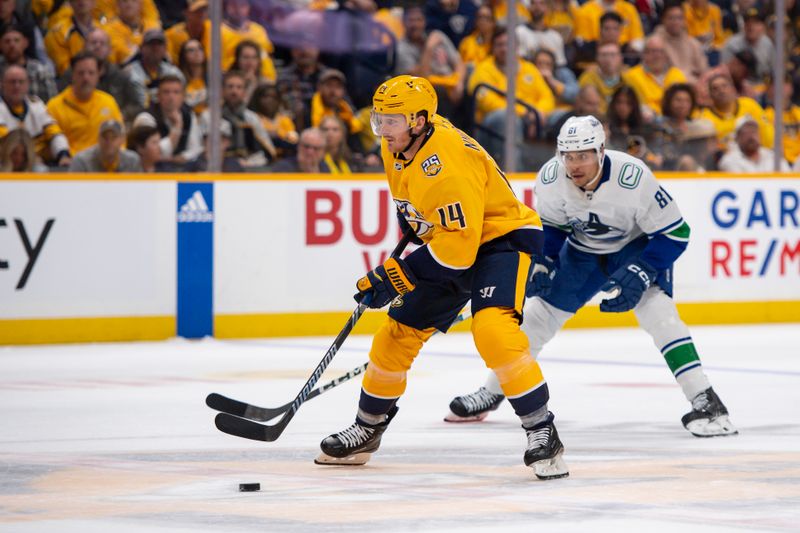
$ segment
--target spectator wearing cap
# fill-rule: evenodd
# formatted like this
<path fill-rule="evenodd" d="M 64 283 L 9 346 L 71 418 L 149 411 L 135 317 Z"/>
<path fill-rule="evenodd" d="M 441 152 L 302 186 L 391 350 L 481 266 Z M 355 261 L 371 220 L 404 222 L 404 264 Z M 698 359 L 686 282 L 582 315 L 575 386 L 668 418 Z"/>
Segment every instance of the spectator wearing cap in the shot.
<path fill-rule="evenodd" d="M 226 155 L 230 155 L 239 159 L 242 166 L 248 168 L 264 166 L 276 157 L 276 150 L 268 134 L 264 129 L 257 114 L 246 107 L 245 92 L 245 78 L 239 71 L 229 71 L 224 75 L 222 93 L 223 100 L 222 117 L 230 123 L 232 128 L 231 143 Z M 210 113 L 206 109 L 201 118 L 203 130 L 207 132 L 210 126 Z"/>
<path fill-rule="evenodd" d="M 744 21 L 742 30 L 728 39 L 722 49 L 720 58 L 723 62 L 727 61 L 736 53 L 745 50 L 751 50 L 756 60 L 755 77 L 763 82 L 773 73 L 774 64 L 775 47 L 766 34 L 765 15 L 762 10 L 756 7 L 749 7 L 743 15 Z"/>
<path fill-rule="evenodd" d="M 768 86 L 765 96 L 766 103 L 765 114 L 767 122 L 775 125 L 775 119 L 776 111 L 774 107 L 775 93 L 776 90 L 783 90 L 783 142 L 784 156 L 789 164 L 793 164 L 800 159 L 800 107 L 792 101 L 794 90 L 791 75 L 787 74 L 784 79 L 782 84 L 776 84 L 771 80 Z"/>
<path fill-rule="evenodd" d="M 586 43 L 599 41 L 600 23 L 601 16 L 607 12 L 615 12 L 623 19 L 622 30 L 619 42 L 620 46 L 628 45 L 637 52 L 643 50 L 644 40 L 644 35 L 641 20 L 635 6 L 624 0 L 590 0 L 577 9 L 575 24 L 575 39 Z"/>
<path fill-rule="evenodd" d="M 317 90 L 312 99 L 311 106 L 311 123 L 313 127 L 319 126 L 323 118 L 330 115 L 336 116 L 344 122 L 348 130 L 348 136 L 356 136 L 363 128 L 363 124 L 356 116 L 351 105 L 347 100 L 346 89 L 346 78 L 341 71 L 334 69 L 329 69 L 320 74 Z"/>
<path fill-rule="evenodd" d="M 323 132 L 318 128 L 308 128 L 300 134 L 297 153 L 294 157 L 281 159 L 269 167 L 270 171 L 276 173 L 305 173 L 309 174 L 330 173 L 330 169 L 324 161 L 327 145 L 326 138 Z"/>
<path fill-rule="evenodd" d="M 153 101 L 157 101 L 157 89 L 161 79 L 167 75 L 177 77 L 185 82 L 182 72 L 168 61 L 166 54 L 166 39 L 164 33 L 160 28 L 145 32 L 139 52 L 127 65 L 124 70 L 133 82 L 143 85 L 146 89 L 146 105 Z"/>
<path fill-rule="evenodd" d="M 605 114 L 612 96 L 623 84 L 622 75 L 624 69 L 623 56 L 619 45 L 615 43 L 606 43 L 597 47 L 596 64 L 592 65 L 583 72 L 578 80 L 579 87 L 594 86 L 602 97 L 600 108 L 600 113 Z"/>
<path fill-rule="evenodd" d="M 711 101 L 711 105 L 700 112 L 700 117 L 710 120 L 715 126 L 720 144 L 723 149 L 733 141 L 734 128 L 738 119 L 744 116 L 749 116 L 757 121 L 761 130 L 761 140 L 765 146 L 772 146 L 774 138 L 774 127 L 767 119 L 763 108 L 752 98 L 738 96 L 731 80 L 726 76 L 721 74 L 713 77 L 708 81 L 708 90 Z"/>
<path fill-rule="evenodd" d="M 666 53 L 671 65 L 682 71 L 689 83 L 695 84 L 700 75 L 708 69 L 708 59 L 699 41 L 688 34 L 686 27 L 685 9 L 683 4 L 676 0 L 672 0 L 664 6 L 661 15 L 661 24 L 654 30 L 653 35 L 660 37 L 663 41 Z"/>
<path fill-rule="evenodd" d="M 119 119 L 109 119 L 103 121 L 96 132 L 97 143 L 79 152 L 75 156 L 69 169 L 70 172 L 102 172 L 109 173 L 142 172 L 142 167 L 139 155 L 132 151 L 122 148 L 125 141 L 124 128 Z"/>
<path fill-rule="evenodd" d="M 291 49 L 291 63 L 279 71 L 277 83 L 279 91 L 294 119 L 297 130 L 302 130 L 309 126 L 311 121 L 311 102 L 316 90 L 320 76 L 326 68 L 319 60 L 320 52 L 318 48 L 310 45 L 302 45 Z"/>
<path fill-rule="evenodd" d="M 165 32 L 169 57 L 173 64 L 180 64 L 180 51 L 183 45 L 191 39 L 197 40 L 202 46 L 206 57 L 210 52 L 210 22 L 208 18 L 208 0 L 187 0 L 184 12 L 184 20 L 168 28 Z"/>
<path fill-rule="evenodd" d="M 112 54 L 109 61 L 116 64 L 123 64 L 137 53 L 142 43 L 144 33 L 149 30 L 156 30 L 160 28 L 160 22 L 156 20 L 145 21 L 142 16 L 142 0 L 117 0 L 118 16 L 107 23 L 105 29 L 111 37 Z"/>
<path fill-rule="evenodd" d="M 664 41 L 661 37 L 653 35 L 647 38 L 643 53 L 642 63 L 630 69 L 622 75 L 623 81 L 635 90 L 640 101 L 644 105 L 656 116 L 661 114 L 661 105 L 665 89 L 676 83 L 686 83 L 686 77 L 680 69 L 670 65 Z"/>
<path fill-rule="evenodd" d="M 742 50 L 735 54 L 725 62 L 704 72 L 695 85 L 695 89 L 697 96 L 698 106 L 707 107 L 711 105 L 711 101 L 708 91 L 708 83 L 710 79 L 719 75 L 724 75 L 732 81 L 736 93 L 740 96 L 745 96 L 756 100 L 760 99 L 763 93 L 763 87 L 751 81 L 756 69 L 756 62 L 754 54 L 749 50 Z"/>
<path fill-rule="evenodd" d="M 68 87 L 48 102 L 47 110 L 57 123 L 66 136 L 69 143 L 71 154 L 75 154 L 97 143 L 99 125 L 110 118 L 122 122 L 122 115 L 116 102 L 110 94 L 97 89 L 99 78 L 99 59 L 87 52 L 80 52 L 71 60 L 72 82 Z"/>
<path fill-rule="evenodd" d="M 38 97 L 29 95 L 27 71 L 23 67 L 16 65 L 10 65 L 2 72 L 2 98 L 0 102 L 0 137 L 4 136 L 14 129 L 24 129 L 34 141 L 36 151 L 42 160 L 53 165 L 68 166 L 70 162 L 70 153 L 67 139 L 54 119 L 50 116 L 44 103 Z"/>
<path fill-rule="evenodd" d="M 192 109 L 185 102 L 183 80 L 174 76 L 169 75 L 162 78 L 157 90 L 158 94 L 157 101 L 152 103 L 147 111 L 138 115 L 134 121 L 134 127 L 141 124 L 156 128 L 160 135 L 159 142 L 161 153 L 160 159 L 166 162 L 177 164 L 183 164 L 196 158 L 203 151 L 203 142 L 202 133 L 199 122 Z"/>
<path fill-rule="evenodd" d="M 86 38 L 86 51 L 98 59 L 100 67 L 100 76 L 97 88 L 112 95 L 120 108 L 126 121 L 131 121 L 144 108 L 146 97 L 146 89 L 142 84 L 133 82 L 128 75 L 117 65 L 110 62 L 111 46 L 110 38 L 104 29 L 98 27 L 89 32 Z M 63 90 L 70 83 L 72 76 L 72 69 L 67 69 L 58 81 L 59 89 Z"/>
<path fill-rule="evenodd" d="M 0 73 L 9 65 L 17 65 L 25 69 L 28 75 L 30 95 L 35 96 L 45 102 L 57 94 L 57 89 L 55 81 L 55 76 L 51 68 L 36 59 L 27 56 L 26 52 L 30 44 L 26 36 L 18 26 L 12 25 L 6 25 L 0 32 Z"/>
<path fill-rule="evenodd" d="M 47 52 L 54 64 L 58 75 L 63 74 L 70 66 L 71 59 L 84 49 L 86 36 L 98 25 L 93 17 L 93 12 L 95 5 L 95 0 L 71 0 L 69 4 L 72 11 L 72 17 L 63 18 L 48 31 L 44 41 Z"/>
<path fill-rule="evenodd" d="M 250 19 L 250 9 L 251 0 L 224 0 L 224 18 L 221 30 L 222 50 L 222 64 L 223 70 L 229 70 L 237 59 L 238 45 L 244 41 L 250 41 L 256 44 L 261 60 L 261 74 L 265 79 L 275 80 L 276 74 L 274 65 L 268 54 L 274 53 L 274 47 L 268 36 L 264 27 Z"/>
<path fill-rule="evenodd" d="M 720 7 L 709 0 L 687 0 L 684 13 L 687 27 L 687 33 L 699 41 L 707 55 L 714 56 L 723 46 L 727 37 L 723 29 L 722 14 Z"/>
<path fill-rule="evenodd" d="M 760 136 L 760 126 L 758 121 L 752 117 L 745 115 L 737 119 L 734 131 L 735 142 L 722 157 L 719 162 L 719 170 L 727 172 L 740 173 L 770 173 L 774 171 L 774 152 L 762 145 L 762 140 Z M 790 168 L 785 159 L 781 158 L 780 171 L 789 171 Z"/>

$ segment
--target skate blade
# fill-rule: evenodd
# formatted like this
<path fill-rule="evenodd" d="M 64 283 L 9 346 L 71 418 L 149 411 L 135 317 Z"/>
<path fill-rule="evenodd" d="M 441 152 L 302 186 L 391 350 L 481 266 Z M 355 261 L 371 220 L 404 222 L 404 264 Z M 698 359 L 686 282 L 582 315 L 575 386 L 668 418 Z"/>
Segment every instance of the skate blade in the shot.
<path fill-rule="evenodd" d="M 333 457 L 328 455 L 323 452 L 313 461 L 318 465 L 349 466 L 360 466 L 366 464 L 370 459 L 372 453 L 358 453 L 342 458 Z"/>
<path fill-rule="evenodd" d="M 462 423 L 479 422 L 485 419 L 488 415 L 489 411 L 474 416 L 462 417 L 453 413 L 454 412 L 449 412 L 444 418 L 444 422 L 457 423 Z"/>
<path fill-rule="evenodd" d="M 720 436 L 730 436 L 737 435 L 738 431 L 730 421 L 728 415 L 723 415 L 713 419 L 700 419 L 689 422 L 685 427 L 691 433 L 695 436 L 700 438 L 704 438 Z"/>
<path fill-rule="evenodd" d="M 569 477 L 569 472 L 566 464 L 562 457 L 561 452 L 559 454 L 551 458 L 538 461 L 531 464 L 530 466 L 534 471 L 534 473 L 539 480 L 548 480 Z"/>

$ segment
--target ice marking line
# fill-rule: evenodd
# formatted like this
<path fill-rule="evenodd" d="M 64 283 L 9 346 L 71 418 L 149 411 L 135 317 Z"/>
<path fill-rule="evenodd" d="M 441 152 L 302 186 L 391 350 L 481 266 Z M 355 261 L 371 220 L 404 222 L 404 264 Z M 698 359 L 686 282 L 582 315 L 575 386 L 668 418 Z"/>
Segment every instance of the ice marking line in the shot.
<path fill-rule="evenodd" d="M 604 360 L 581 359 L 556 356 L 539 357 L 539 361 L 545 361 L 549 364 L 556 363 L 630 367 L 651 368 L 663 368 L 665 363 L 645 363 Z M 737 373 L 760 374 L 793 377 L 800 377 L 800 371 L 745 368 L 731 368 L 702 364 L 704 368 L 715 371 Z M 292 349 L 317 350 L 324 349 L 322 345 L 300 344 L 292 344 L 280 342 L 261 341 L 256 344 L 284 349 L 287 348 Z M 478 353 L 455 353 L 436 351 L 425 351 L 424 355 L 461 358 L 474 357 L 479 358 Z M 349 347 L 339 350 L 344 352 L 369 353 L 369 348 Z"/>

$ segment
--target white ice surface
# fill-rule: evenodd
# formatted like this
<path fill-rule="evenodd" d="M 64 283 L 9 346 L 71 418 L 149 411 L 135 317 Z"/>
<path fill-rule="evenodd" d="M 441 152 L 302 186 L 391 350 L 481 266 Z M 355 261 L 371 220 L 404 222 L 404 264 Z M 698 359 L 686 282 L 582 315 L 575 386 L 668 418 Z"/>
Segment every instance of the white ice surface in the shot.
<path fill-rule="evenodd" d="M 698 440 L 683 429 L 679 419 L 689 406 L 646 334 L 634 329 L 563 331 L 545 348 L 541 360 L 571 474 L 568 479 L 541 482 L 522 464 L 525 436 L 508 403 L 479 424 L 443 424 L 449 400 L 482 384 L 486 373 L 468 334 L 437 335 L 416 360 L 398 415 L 384 437 L 382 447 L 365 467 L 326 467 L 313 465 L 320 439 L 351 424 L 357 403 L 360 377 L 304 404 L 278 441 L 264 444 L 219 433 L 203 398 L 212 391 L 266 406 L 279 406 L 294 397 L 333 339 L 319 338 L 78 345 L 0 348 L 0 532 L 51 532 L 360 531 L 555 531 L 800 531 L 800 329 L 797 325 L 693 327 L 693 336 L 714 387 L 728 407 L 740 436 Z M 352 337 L 319 382 L 324 383 L 365 361 L 370 338 Z M 261 482 L 261 492 L 238 493 L 240 482 Z"/>

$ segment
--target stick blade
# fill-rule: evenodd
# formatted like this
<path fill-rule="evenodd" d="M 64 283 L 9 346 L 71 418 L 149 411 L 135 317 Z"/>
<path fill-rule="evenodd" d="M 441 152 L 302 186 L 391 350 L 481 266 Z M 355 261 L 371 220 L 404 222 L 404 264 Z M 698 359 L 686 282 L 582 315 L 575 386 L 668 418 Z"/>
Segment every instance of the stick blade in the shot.
<path fill-rule="evenodd" d="M 215 425 L 222 432 L 235 436 L 253 440 L 271 442 L 276 440 L 282 433 L 292 416 L 284 416 L 277 424 L 270 426 L 262 424 L 246 419 L 234 416 L 227 413 L 219 413 L 215 418 Z"/>
<path fill-rule="evenodd" d="M 217 393 L 210 393 L 206 399 L 206 405 L 210 408 L 237 416 L 244 416 L 248 406 L 247 403 L 232 399 Z"/>

